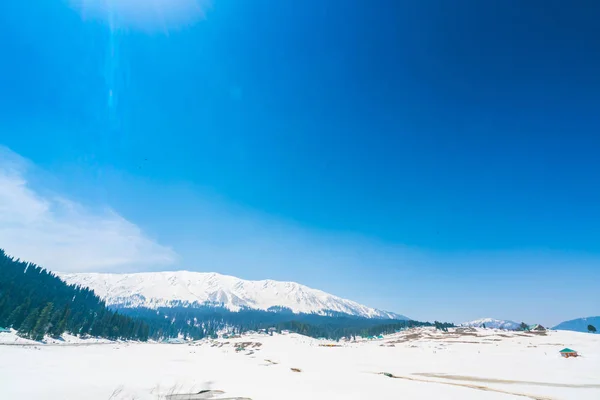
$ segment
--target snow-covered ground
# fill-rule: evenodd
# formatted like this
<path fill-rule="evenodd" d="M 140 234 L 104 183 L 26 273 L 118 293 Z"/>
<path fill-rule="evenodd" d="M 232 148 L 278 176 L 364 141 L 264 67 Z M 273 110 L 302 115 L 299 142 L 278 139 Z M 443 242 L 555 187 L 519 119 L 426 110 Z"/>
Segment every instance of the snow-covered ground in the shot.
<path fill-rule="evenodd" d="M 0 399 L 62 399 L 117 400 L 130 399 L 147 400 L 167 399 L 170 393 L 196 393 L 204 389 L 223 390 L 221 398 L 238 396 L 255 400 L 408 399 L 600 399 L 600 335 L 561 331 L 533 334 L 486 329 L 463 328 L 444 333 L 425 328 L 406 331 L 377 340 L 339 343 L 339 347 L 327 347 L 322 345 L 337 343 L 313 339 L 294 334 L 272 335 L 248 335 L 234 339 L 205 340 L 187 344 L 115 343 L 84 346 L 66 345 L 22 345 L 0 346 Z M 578 350 L 583 357 L 564 359 L 557 352 L 565 347 Z"/>
<path fill-rule="evenodd" d="M 23 338 L 17 335 L 16 331 L 12 330 L 9 332 L 4 332 L 0 333 L 0 345 L 68 345 L 101 344 L 105 344 L 116 343 L 106 339 L 98 338 L 82 338 L 68 334 L 64 334 L 58 339 L 52 338 L 48 336 L 41 342 Z"/>

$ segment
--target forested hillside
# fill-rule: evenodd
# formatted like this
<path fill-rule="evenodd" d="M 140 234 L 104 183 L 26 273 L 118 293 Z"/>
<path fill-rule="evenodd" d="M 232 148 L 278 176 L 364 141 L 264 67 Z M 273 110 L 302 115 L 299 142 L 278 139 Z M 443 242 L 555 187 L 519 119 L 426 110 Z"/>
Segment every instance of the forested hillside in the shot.
<path fill-rule="evenodd" d="M 248 309 L 243 309 L 238 312 L 233 312 L 223 307 L 207 306 L 203 307 L 183 307 L 151 309 L 145 308 L 119 308 L 119 312 L 141 319 L 150 326 L 150 337 L 156 339 L 181 336 L 192 339 L 200 339 L 206 337 L 215 337 L 217 333 L 224 330 L 238 334 L 272 328 L 277 331 L 286 330 L 317 338 L 322 337 L 333 339 L 338 339 L 342 337 L 364 337 L 392 333 L 399 330 L 419 326 L 435 326 L 431 323 L 408 320 L 390 320 L 358 317 L 336 312 L 330 312 L 326 315 L 310 314 L 296 314 L 285 308 L 274 309 L 267 311 Z M 443 329 L 453 326 L 452 324 L 435 322 L 436 328 Z"/>
<path fill-rule="evenodd" d="M 50 272 L 34 264 L 12 258 L 0 249 L 0 327 L 11 327 L 17 330 L 21 336 L 40 341 L 46 335 L 58 337 L 65 332 L 81 335 L 87 335 L 117 339 L 128 339 L 147 340 L 150 328 L 143 322 L 107 309 L 102 301 L 89 289 L 68 285 Z"/>

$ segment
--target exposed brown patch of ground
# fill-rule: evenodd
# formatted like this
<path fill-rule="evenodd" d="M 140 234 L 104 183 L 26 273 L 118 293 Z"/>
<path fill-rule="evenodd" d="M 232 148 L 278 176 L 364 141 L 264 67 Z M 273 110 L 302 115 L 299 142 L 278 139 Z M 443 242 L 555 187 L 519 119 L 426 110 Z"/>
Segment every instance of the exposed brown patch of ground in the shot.
<path fill-rule="evenodd" d="M 455 340 L 457 341 L 451 341 L 446 343 L 456 343 L 473 344 L 479 344 L 490 345 L 491 343 L 484 342 L 470 341 L 461 341 Z"/>
<path fill-rule="evenodd" d="M 419 339 L 423 336 L 419 333 L 413 333 L 406 335 L 402 338 L 404 341 L 411 340 Z"/>
<path fill-rule="evenodd" d="M 241 342 L 236 344 L 237 347 L 247 348 L 248 347 L 257 348 L 262 346 L 262 343 L 258 342 Z"/>

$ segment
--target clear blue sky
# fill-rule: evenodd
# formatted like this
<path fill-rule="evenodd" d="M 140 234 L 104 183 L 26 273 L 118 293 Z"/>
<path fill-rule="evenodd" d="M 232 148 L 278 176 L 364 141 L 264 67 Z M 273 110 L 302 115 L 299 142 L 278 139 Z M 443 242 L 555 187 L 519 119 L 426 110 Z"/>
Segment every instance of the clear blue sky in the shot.
<path fill-rule="evenodd" d="M 146 239 L 144 250 L 127 250 L 122 262 L 105 262 L 100 270 L 185 269 L 222 272 L 252 279 L 293 280 L 375 306 L 422 319 L 464 320 L 487 316 L 550 324 L 600 312 L 600 60 L 600 4 L 593 1 L 386 1 L 364 2 L 326 1 L 218 0 L 189 9 L 149 11 L 137 0 L 107 12 L 69 7 L 67 2 L 40 1 L 37 5 L 10 0 L 0 4 L 0 33 L 3 57 L 0 66 L 0 143 L 27 163 L 27 187 L 40 199 L 67 198 L 96 222 L 110 210 Z M 32 252 L 15 255 L 52 264 L 51 258 Z M 148 261 L 136 253 L 160 252 Z M 52 212 L 58 224 L 65 213 Z M 191 1 L 175 0 L 182 8 Z"/>

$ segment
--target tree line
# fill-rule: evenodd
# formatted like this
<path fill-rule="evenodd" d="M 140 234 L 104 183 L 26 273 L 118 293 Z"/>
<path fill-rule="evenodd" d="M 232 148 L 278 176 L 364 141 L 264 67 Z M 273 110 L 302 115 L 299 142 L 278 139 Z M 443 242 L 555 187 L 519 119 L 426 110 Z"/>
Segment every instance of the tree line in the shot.
<path fill-rule="evenodd" d="M 39 341 L 47 335 L 57 338 L 66 332 L 84 336 L 88 335 L 113 339 L 125 339 L 148 340 L 149 327 L 143 322 L 107 309 L 104 303 L 92 290 L 67 284 L 49 271 L 32 263 L 19 260 L 7 255 L 4 250 L 0 249 L 0 327 L 11 327 L 17 330 L 20 336 Z"/>
<path fill-rule="evenodd" d="M 375 336 L 393 333 L 400 330 L 421 326 L 434 326 L 438 329 L 445 330 L 454 324 L 435 321 L 435 323 L 406 320 L 392 320 L 363 318 L 333 311 L 325 312 L 325 315 L 304 313 L 294 314 L 291 310 L 280 307 L 266 311 L 244 308 L 236 312 L 217 306 L 204 306 L 200 307 L 167 307 L 155 309 L 141 308 L 121 308 L 119 311 L 133 317 L 141 319 L 149 326 L 151 339 L 159 340 L 177 336 L 195 340 L 207 337 L 216 337 L 219 332 L 227 331 L 232 334 L 242 334 L 247 332 L 273 329 L 278 332 L 285 330 L 316 338 L 322 337 L 335 340 L 342 338 L 350 338 Z"/>

